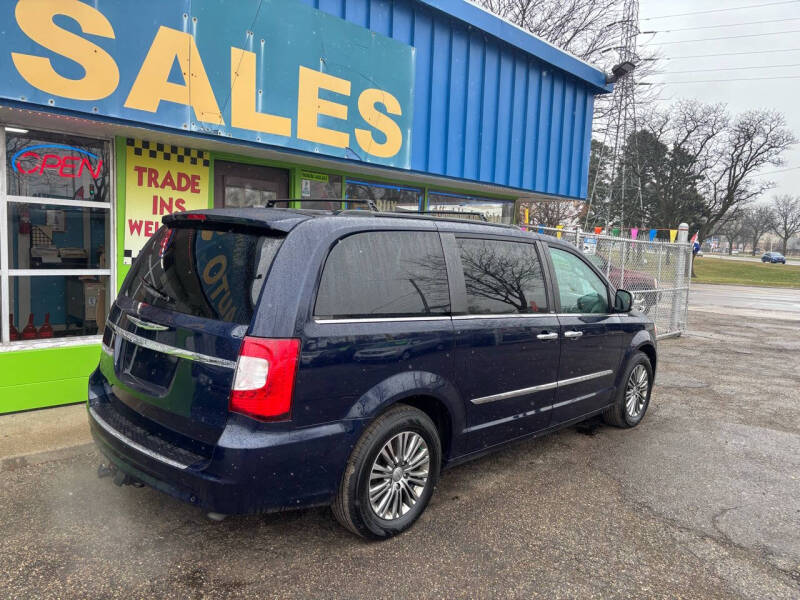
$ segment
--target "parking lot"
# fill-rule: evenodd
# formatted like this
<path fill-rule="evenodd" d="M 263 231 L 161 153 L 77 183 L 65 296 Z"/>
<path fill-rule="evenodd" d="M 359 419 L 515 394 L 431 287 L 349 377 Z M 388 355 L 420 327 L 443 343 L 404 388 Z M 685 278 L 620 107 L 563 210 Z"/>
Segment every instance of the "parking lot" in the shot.
<path fill-rule="evenodd" d="M 661 342 L 656 386 L 646 420 L 630 432 L 602 426 L 591 434 L 572 428 L 539 440 L 527 441 L 445 473 L 429 508 L 412 531 L 384 543 L 366 543 L 337 526 L 328 509 L 231 518 L 219 523 L 207 520 L 201 512 L 150 489 L 118 488 L 95 476 L 99 456 L 94 452 L 0 472 L 0 598 L 374 597 L 665 598 L 800 598 L 800 346 L 796 323 L 777 312 L 763 319 L 715 304 L 701 288 L 705 300 L 689 313 L 690 335 Z"/>

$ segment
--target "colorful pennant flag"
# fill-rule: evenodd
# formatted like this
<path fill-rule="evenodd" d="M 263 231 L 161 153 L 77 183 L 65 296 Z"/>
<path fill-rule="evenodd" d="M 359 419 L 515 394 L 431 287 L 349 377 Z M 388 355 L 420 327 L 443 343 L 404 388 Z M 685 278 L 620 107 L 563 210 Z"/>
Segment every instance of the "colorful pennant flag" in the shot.
<path fill-rule="evenodd" d="M 638 228 L 631 228 L 630 231 L 630 235 L 631 239 L 637 239 L 638 234 L 639 230 Z"/>
<path fill-rule="evenodd" d="M 657 229 L 650 229 L 649 234 L 649 241 L 653 242 L 652 241 L 656 238 L 657 233 Z"/>
<path fill-rule="evenodd" d="M 674 243 L 677 235 L 678 231 L 677 229 L 670 229 L 669 232 L 670 238 L 670 242 Z"/>
<path fill-rule="evenodd" d="M 556 234 L 556 237 L 560 239 L 562 235 L 561 232 L 564 226 L 563 225 L 559 225 L 555 227 L 558 230 Z"/>
<path fill-rule="evenodd" d="M 613 228 L 612 231 L 612 236 L 616 236 L 615 237 L 620 235 L 620 228 Z"/>
<path fill-rule="evenodd" d="M 597 226 L 595 227 L 594 228 L 594 233 L 598 235 L 602 232 L 602 227 L 598 226 Z"/>
<path fill-rule="evenodd" d="M 541 225 L 539 225 L 537 230 L 539 234 L 543 234 L 544 232 L 544 227 Z"/>

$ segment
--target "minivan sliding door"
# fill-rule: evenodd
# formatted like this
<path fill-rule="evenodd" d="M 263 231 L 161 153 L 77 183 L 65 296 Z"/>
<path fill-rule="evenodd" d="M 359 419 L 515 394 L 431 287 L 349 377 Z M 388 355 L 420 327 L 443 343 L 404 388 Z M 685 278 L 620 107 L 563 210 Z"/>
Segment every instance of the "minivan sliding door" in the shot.
<path fill-rule="evenodd" d="M 454 314 L 456 383 L 466 405 L 467 420 L 466 437 L 467 451 L 475 451 L 548 427 L 556 385 L 560 342 L 558 318 L 551 313 L 542 265 L 535 242 L 463 235 L 443 234 L 442 239 L 447 255 L 448 247 L 453 248 L 458 259 L 458 269 L 450 277 L 462 286 L 461 299 L 454 299 Z"/>

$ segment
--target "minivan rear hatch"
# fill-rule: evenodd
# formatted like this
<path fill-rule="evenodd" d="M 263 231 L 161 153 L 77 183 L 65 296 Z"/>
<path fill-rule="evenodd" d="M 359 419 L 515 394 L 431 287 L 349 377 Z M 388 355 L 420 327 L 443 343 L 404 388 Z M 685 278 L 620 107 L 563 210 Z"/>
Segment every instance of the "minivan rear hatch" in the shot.
<path fill-rule="evenodd" d="M 239 349 L 246 334 L 271 264 L 286 233 L 248 222 L 240 223 L 224 218 L 217 221 L 204 214 L 189 214 L 180 219 L 165 219 L 166 224 L 148 242 L 132 265 L 109 317 L 103 338 L 104 352 L 99 366 L 110 387 L 109 397 L 131 426 L 172 442 L 185 447 L 213 449 L 228 420 L 228 405 Z"/>

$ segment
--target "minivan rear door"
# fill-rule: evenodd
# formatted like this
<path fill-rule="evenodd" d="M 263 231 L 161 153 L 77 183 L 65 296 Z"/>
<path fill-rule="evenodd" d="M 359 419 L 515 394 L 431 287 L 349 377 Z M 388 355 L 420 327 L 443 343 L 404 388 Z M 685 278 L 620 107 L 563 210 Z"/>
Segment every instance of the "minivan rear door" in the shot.
<path fill-rule="evenodd" d="M 103 342 L 113 355 L 101 360 L 101 369 L 111 385 L 113 395 L 141 420 L 138 425 L 146 427 L 148 421 L 206 444 L 215 444 L 227 422 L 229 396 L 239 349 L 250 322 L 265 277 L 282 240 L 282 235 L 272 235 L 268 232 L 199 220 L 160 229 L 144 248 L 128 274 L 109 318 Z"/>

